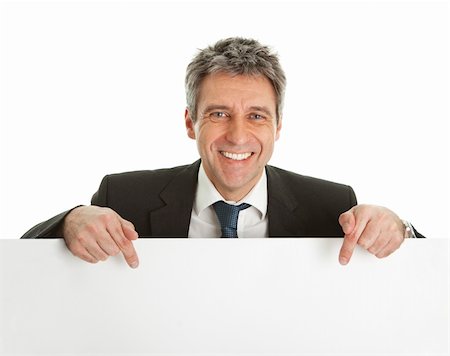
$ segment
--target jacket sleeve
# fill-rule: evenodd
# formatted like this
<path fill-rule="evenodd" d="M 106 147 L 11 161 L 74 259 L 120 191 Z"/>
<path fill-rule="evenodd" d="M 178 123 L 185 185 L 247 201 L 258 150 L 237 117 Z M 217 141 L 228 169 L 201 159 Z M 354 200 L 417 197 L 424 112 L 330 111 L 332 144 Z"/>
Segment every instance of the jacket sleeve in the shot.
<path fill-rule="evenodd" d="M 25 239 L 26 238 L 61 238 L 62 234 L 61 230 L 64 219 L 72 210 L 78 207 L 77 206 L 64 212 L 57 215 L 46 221 L 40 223 L 35 226 L 26 232 L 21 238 Z"/>
<path fill-rule="evenodd" d="M 420 233 L 416 230 L 414 226 L 412 226 L 414 231 L 414 233 L 417 239 L 418 238 L 425 238 L 425 236 Z"/>
<path fill-rule="evenodd" d="M 108 175 L 103 178 L 97 191 L 92 197 L 91 201 L 91 205 L 94 205 L 102 207 L 107 207 L 108 205 L 108 198 L 107 200 L 109 181 L 109 177 Z"/>
<path fill-rule="evenodd" d="M 72 210 L 83 205 L 79 205 L 72 208 L 57 215 L 46 221 L 40 223 L 35 226 L 26 232 L 21 238 L 59 238 L 63 237 L 61 229 L 65 218 Z M 97 192 L 93 196 L 91 202 L 92 205 L 103 206 L 107 206 L 107 198 L 108 176 L 103 178 L 103 179 Z"/>

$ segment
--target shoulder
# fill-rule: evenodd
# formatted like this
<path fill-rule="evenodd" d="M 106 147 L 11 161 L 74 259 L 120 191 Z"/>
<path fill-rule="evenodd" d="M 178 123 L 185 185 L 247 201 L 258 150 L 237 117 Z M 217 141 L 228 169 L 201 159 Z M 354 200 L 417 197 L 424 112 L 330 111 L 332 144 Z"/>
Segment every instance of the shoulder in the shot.
<path fill-rule="evenodd" d="M 121 181 L 129 180 L 136 181 L 149 179 L 165 179 L 179 175 L 181 173 L 192 165 L 184 165 L 180 166 L 168 168 L 164 168 L 152 170 L 141 170 L 133 171 L 111 174 L 106 175 L 107 179 L 118 180 L 123 180 Z"/>
<path fill-rule="evenodd" d="M 357 204 L 356 196 L 351 186 L 326 180 L 303 175 L 271 166 L 267 166 L 267 171 L 269 195 L 273 197 L 279 197 L 298 202 L 306 202 L 311 206 L 318 203 L 323 208 L 323 203 L 342 202 L 347 206 L 352 206 Z"/>
<path fill-rule="evenodd" d="M 199 160 L 193 164 L 164 169 L 135 171 L 106 175 L 101 182 L 99 188 L 92 198 L 91 202 L 93 205 L 108 206 L 112 208 L 118 212 L 133 206 L 138 207 L 146 206 L 149 208 L 161 205 L 160 194 L 168 189 L 172 194 L 184 196 L 194 190 L 197 179 L 199 164 Z"/>
<path fill-rule="evenodd" d="M 311 189 L 322 189 L 326 188 L 333 189 L 343 189 L 345 190 L 351 188 L 351 187 L 345 184 L 333 182 L 331 181 L 308 176 L 303 175 L 290 171 L 279 168 L 272 166 L 267 166 L 267 172 L 268 180 L 276 184 L 280 184 L 287 185 L 294 187 L 300 184 L 304 187 L 307 187 Z"/>
<path fill-rule="evenodd" d="M 103 179 L 102 184 L 115 185 L 122 185 L 135 186 L 133 187 L 144 185 L 151 183 L 152 187 L 161 187 L 166 185 L 177 177 L 184 176 L 196 176 L 199 164 L 196 162 L 193 164 L 153 170 L 143 170 L 126 172 L 106 175 Z"/>

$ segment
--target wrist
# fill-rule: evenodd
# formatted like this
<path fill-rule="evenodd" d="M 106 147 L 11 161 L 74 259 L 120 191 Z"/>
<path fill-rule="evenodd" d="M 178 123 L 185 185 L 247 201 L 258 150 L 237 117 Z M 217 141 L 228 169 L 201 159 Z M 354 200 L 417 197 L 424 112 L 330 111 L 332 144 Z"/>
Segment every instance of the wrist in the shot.
<path fill-rule="evenodd" d="M 74 215 L 76 215 L 77 211 L 86 206 L 82 205 L 78 205 L 80 206 L 77 206 L 68 211 L 66 215 L 62 221 L 60 225 L 59 230 L 60 236 L 65 237 L 67 225 L 70 225 Z"/>

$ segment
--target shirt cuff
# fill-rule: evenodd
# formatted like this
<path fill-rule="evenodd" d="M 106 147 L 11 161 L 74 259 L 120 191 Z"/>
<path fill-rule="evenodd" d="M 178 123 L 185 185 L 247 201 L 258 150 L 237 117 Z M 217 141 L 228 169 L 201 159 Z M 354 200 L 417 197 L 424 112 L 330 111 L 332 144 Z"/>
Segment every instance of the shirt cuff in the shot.
<path fill-rule="evenodd" d="M 402 222 L 405 228 L 404 234 L 404 238 L 417 238 L 416 234 L 415 233 L 414 229 L 410 222 L 406 221 L 407 220 L 402 220 Z"/>

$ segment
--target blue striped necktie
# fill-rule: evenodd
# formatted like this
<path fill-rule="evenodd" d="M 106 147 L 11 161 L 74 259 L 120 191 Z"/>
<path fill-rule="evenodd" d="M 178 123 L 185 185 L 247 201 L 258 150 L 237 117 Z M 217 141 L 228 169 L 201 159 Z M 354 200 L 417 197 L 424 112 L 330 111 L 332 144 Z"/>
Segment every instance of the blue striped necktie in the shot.
<path fill-rule="evenodd" d="M 242 210 L 246 209 L 252 205 L 245 203 L 238 205 L 232 205 L 228 204 L 223 201 L 218 201 L 213 204 L 216 213 L 221 226 L 222 236 L 220 237 L 227 238 L 237 238 L 237 225 L 239 213 Z"/>

